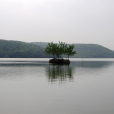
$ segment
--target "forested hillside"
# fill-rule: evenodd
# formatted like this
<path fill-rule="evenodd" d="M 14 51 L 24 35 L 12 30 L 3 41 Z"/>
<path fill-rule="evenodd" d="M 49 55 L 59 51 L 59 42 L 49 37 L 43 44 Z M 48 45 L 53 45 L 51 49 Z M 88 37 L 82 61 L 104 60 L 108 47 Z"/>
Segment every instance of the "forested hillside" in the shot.
<path fill-rule="evenodd" d="M 27 43 L 18 41 L 14 41 L 0 40 L 0 58 L 35 58 L 39 57 L 37 58 L 45 57 L 46 57 L 46 56 L 43 51 L 43 48 L 40 47 L 30 43 Z"/>
<path fill-rule="evenodd" d="M 75 46 L 74 50 L 78 51 L 77 52 L 77 54 L 73 56 L 76 57 L 84 57 L 87 58 L 85 57 L 90 58 L 113 58 L 114 56 L 114 51 L 111 50 L 107 48 L 100 45 L 94 44 L 75 44 Z"/>
<path fill-rule="evenodd" d="M 74 50 L 78 53 L 73 56 L 70 57 L 83 58 L 114 58 L 114 51 L 111 50 L 107 48 L 97 44 L 74 44 L 75 46 Z M 41 42 L 32 42 L 36 45 L 38 45 L 44 48 L 46 47 L 48 43 L 46 41 L 45 43 Z"/>
<path fill-rule="evenodd" d="M 48 43 L 40 42 L 24 43 L 26 42 L 16 41 L 0 40 L 0 58 L 44 58 L 48 57 L 44 52 L 44 50 Z M 94 44 L 74 44 L 75 46 L 74 50 L 78 53 L 72 57 L 74 57 L 81 58 L 79 57 L 84 58 L 95 58 L 93 57 L 98 58 L 114 58 L 114 51 L 111 50 L 100 45 Z"/>

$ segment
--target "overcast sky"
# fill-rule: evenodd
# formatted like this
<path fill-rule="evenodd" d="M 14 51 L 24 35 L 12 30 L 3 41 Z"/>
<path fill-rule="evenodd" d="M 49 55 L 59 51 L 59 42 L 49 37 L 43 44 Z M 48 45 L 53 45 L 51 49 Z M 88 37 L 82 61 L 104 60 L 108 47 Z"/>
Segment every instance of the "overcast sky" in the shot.
<path fill-rule="evenodd" d="M 16 40 L 30 42 L 58 42 L 60 41 L 68 43 L 93 43 L 102 45 L 111 49 L 114 50 L 114 0 L 0 0 L 0 39 L 12 40 Z"/>

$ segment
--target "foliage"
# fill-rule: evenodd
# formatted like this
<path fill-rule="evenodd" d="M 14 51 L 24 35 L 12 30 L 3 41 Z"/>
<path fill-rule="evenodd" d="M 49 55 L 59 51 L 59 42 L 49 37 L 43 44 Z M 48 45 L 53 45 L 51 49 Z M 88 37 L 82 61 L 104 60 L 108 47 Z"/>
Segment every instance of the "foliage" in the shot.
<path fill-rule="evenodd" d="M 73 51 L 73 50 L 75 46 L 74 45 L 70 45 L 67 47 L 66 45 L 65 52 L 65 53 L 68 57 L 69 60 L 69 56 L 74 56 L 72 55 L 76 54 L 76 51 Z"/>
<path fill-rule="evenodd" d="M 73 51 L 73 50 L 75 46 L 73 45 L 66 46 L 68 45 L 62 42 L 59 42 L 59 44 L 51 42 L 50 44 L 49 42 L 45 49 L 45 53 L 49 55 L 52 54 L 54 59 L 56 54 L 56 58 L 57 56 L 58 58 L 62 55 L 67 55 L 69 59 L 69 56 L 71 56 L 77 53 L 75 52 L 77 51 Z"/>

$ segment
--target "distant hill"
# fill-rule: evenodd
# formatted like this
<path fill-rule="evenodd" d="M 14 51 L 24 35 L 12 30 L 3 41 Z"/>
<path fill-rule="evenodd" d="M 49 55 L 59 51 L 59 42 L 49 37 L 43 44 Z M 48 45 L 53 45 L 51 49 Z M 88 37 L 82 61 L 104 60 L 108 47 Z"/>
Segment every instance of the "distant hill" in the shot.
<path fill-rule="evenodd" d="M 31 42 L 31 43 L 41 47 L 44 48 L 48 45 L 48 42 Z"/>
<path fill-rule="evenodd" d="M 44 48 L 41 47 L 30 43 L 27 43 L 19 41 L 13 41 L 9 40 L 11 41 L 5 40 L 0 40 L 0 58 L 36 58 L 49 57 L 45 55 L 43 51 L 44 51 Z"/>
<path fill-rule="evenodd" d="M 45 55 L 44 50 L 48 43 L 46 42 L 33 42 L 29 43 L 18 41 L 4 40 L 0 40 L 0 58 L 47 58 L 48 56 L 49 55 Z M 78 51 L 77 52 L 77 54 L 72 57 L 81 58 L 114 58 L 114 51 L 111 50 L 107 48 L 100 45 L 94 44 L 74 44 L 75 46 L 74 50 Z"/>
<path fill-rule="evenodd" d="M 74 44 L 75 46 L 74 50 L 78 53 L 73 56 L 70 57 L 83 58 L 114 58 L 114 51 L 111 50 L 107 48 L 97 44 Z M 46 47 L 48 43 L 46 42 L 32 42 L 32 43 L 41 47 L 44 48 Z"/>
<path fill-rule="evenodd" d="M 77 52 L 77 54 L 73 56 L 75 57 L 79 57 L 84 58 L 82 57 L 87 58 L 114 58 L 114 51 L 111 50 L 107 48 L 97 44 L 75 44 L 75 46 L 74 50 L 78 51 Z"/>

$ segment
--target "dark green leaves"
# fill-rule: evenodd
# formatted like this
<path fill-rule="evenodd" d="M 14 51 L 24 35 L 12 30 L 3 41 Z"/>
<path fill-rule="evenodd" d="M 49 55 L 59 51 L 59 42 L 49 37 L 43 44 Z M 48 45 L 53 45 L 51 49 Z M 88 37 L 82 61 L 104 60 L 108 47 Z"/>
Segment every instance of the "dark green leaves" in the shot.
<path fill-rule="evenodd" d="M 68 45 L 62 42 L 59 42 L 59 44 L 51 42 L 52 43 L 48 43 L 47 47 L 45 48 L 45 52 L 47 55 L 51 55 L 49 54 L 53 55 L 53 58 L 55 58 L 55 56 L 59 58 L 59 57 L 63 55 L 67 55 L 69 59 L 69 56 L 71 56 L 77 53 L 75 52 L 77 51 L 73 51 L 73 50 L 75 46 L 74 45 L 70 45 L 66 46 Z"/>

